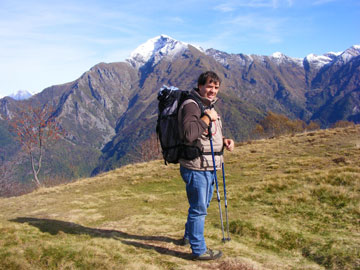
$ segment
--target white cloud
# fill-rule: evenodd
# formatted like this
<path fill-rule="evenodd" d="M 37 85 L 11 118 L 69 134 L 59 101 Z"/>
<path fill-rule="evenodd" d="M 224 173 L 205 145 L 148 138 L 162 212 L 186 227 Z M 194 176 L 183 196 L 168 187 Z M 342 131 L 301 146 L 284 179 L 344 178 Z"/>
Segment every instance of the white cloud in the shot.
<path fill-rule="evenodd" d="M 167 20 L 174 23 L 181 24 L 185 23 L 185 20 L 182 18 L 178 16 L 174 17 L 171 17 L 167 18 Z"/>
<path fill-rule="evenodd" d="M 272 4 L 273 8 L 278 8 L 283 6 L 288 7 L 292 7 L 293 5 L 294 0 L 272 0 Z"/>
<path fill-rule="evenodd" d="M 277 8 L 284 5 L 288 6 L 291 2 L 291 0 L 244 0 L 246 1 L 242 1 L 238 2 L 239 6 L 243 7 L 262 8 Z"/>
<path fill-rule="evenodd" d="M 249 14 L 242 16 L 238 16 L 230 20 L 223 22 L 227 27 L 235 35 L 245 35 L 249 37 L 254 36 L 266 42 L 273 43 L 277 43 L 283 41 L 282 34 L 282 26 L 286 22 L 287 18 L 280 18 L 266 17 L 262 15 L 258 14 Z"/>
<path fill-rule="evenodd" d="M 228 3 L 224 3 L 224 4 L 219 5 L 214 8 L 216 10 L 223 12 L 230 12 L 235 10 L 236 9 L 232 4 Z"/>
<path fill-rule="evenodd" d="M 243 6 L 256 8 L 265 7 L 272 7 L 274 1 L 272 0 L 250 0 L 246 1 L 242 1 L 238 3 L 240 4 L 238 5 Z"/>
<path fill-rule="evenodd" d="M 135 48 L 130 48 L 126 49 L 120 49 L 111 51 L 106 54 L 103 61 L 106 62 L 121 62 L 129 58 L 131 53 Z"/>
<path fill-rule="evenodd" d="M 337 0 L 317 0 L 313 2 L 313 5 L 321 5 L 329 3 L 339 1 Z"/>
<path fill-rule="evenodd" d="M 235 0 L 231 0 L 229 1 L 216 6 L 214 9 L 221 12 L 229 12 L 240 11 L 242 7 L 243 8 L 263 9 L 270 8 L 274 8 L 274 9 L 282 7 L 292 7 L 293 5 L 293 1 L 295 0 L 241 0 L 233 1 Z M 329 1 L 331 0 L 326 0 Z"/>

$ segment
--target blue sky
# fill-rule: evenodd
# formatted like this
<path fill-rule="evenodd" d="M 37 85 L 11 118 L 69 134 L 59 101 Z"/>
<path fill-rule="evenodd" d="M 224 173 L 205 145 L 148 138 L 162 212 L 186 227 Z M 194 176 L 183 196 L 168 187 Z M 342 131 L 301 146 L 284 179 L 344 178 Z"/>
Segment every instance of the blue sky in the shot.
<path fill-rule="evenodd" d="M 0 97 L 4 96 L 21 89 L 38 92 L 49 86 L 73 81 L 99 62 L 116 62 L 125 60 L 135 48 L 149 39 L 162 34 L 168 35 L 178 40 L 201 46 L 206 49 L 213 48 L 231 53 L 236 53 L 270 55 L 279 51 L 289 56 L 302 58 L 311 53 L 322 54 L 331 51 L 338 52 L 360 43 L 360 0 L 226 0 L 222 1 L 210 0 L 135 0 L 129 1 L 117 0 L 64 0 L 60 1 L 38 0 L 0 0 Z"/>

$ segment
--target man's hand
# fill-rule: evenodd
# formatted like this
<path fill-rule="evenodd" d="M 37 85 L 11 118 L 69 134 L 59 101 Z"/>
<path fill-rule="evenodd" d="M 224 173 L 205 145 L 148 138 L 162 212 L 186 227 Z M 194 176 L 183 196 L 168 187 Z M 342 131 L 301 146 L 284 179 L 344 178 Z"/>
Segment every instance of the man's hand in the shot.
<path fill-rule="evenodd" d="M 233 140 L 231 139 L 224 139 L 224 144 L 227 150 L 229 151 L 233 151 L 235 145 Z"/>
<path fill-rule="evenodd" d="M 218 119 L 218 115 L 214 108 L 210 109 L 208 109 L 203 112 L 209 116 L 207 116 L 205 115 L 200 118 L 208 125 L 210 125 L 211 120 L 212 121 L 216 121 Z M 210 120 L 209 118 L 210 116 Z"/>
<path fill-rule="evenodd" d="M 211 108 L 213 109 L 208 109 L 203 112 L 207 114 L 210 116 L 210 117 L 212 121 L 216 121 L 218 119 L 218 115 L 216 111 L 214 110 L 216 109 Z"/>

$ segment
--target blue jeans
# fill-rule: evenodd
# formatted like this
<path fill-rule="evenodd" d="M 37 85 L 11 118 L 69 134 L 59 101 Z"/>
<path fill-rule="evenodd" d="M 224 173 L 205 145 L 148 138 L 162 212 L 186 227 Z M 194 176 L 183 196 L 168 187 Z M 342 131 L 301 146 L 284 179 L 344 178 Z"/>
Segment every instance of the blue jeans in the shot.
<path fill-rule="evenodd" d="M 214 187 L 214 171 L 201 171 L 191 170 L 184 167 L 180 166 L 180 172 L 183 179 L 186 184 L 186 189 L 188 201 L 190 206 L 188 212 L 188 216 L 185 228 L 184 238 L 189 239 L 193 255 L 199 256 L 204 253 L 207 249 L 204 237 L 204 232 L 205 218 L 207 214 L 207 208 L 208 208 L 213 195 Z"/>

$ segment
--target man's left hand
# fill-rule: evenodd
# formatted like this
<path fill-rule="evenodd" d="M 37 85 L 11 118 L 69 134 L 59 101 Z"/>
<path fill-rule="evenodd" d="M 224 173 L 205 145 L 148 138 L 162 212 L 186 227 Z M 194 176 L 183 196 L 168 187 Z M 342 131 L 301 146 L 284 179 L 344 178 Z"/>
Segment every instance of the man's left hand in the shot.
<path fill-rule="evenodd" d="M 234 141 L 231 139 L 224 139 L 224 144 L 227 150 L 232 151 L 233 151 L 234 147 Z"/>

